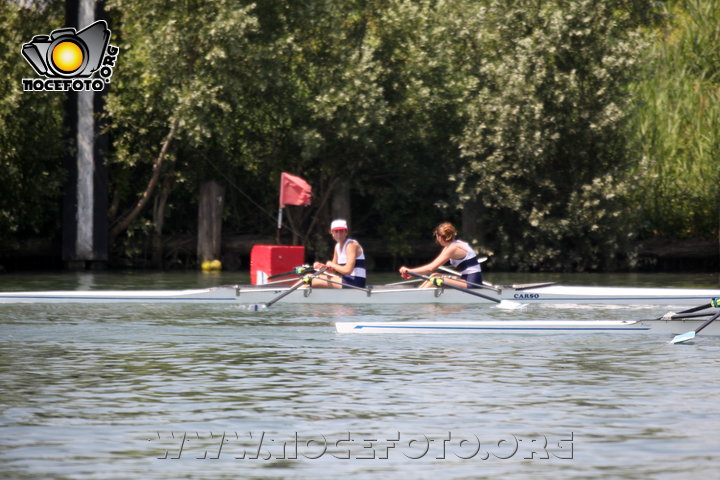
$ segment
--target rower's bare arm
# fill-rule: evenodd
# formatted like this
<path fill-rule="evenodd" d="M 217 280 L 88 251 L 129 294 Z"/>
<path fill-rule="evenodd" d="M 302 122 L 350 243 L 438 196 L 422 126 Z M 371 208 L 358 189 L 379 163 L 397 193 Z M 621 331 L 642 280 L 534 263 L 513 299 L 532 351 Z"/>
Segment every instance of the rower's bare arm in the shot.
<path fill-rule="evenodd" d="M 334 273 L 338 272 L 338 267 L 341 267 L 337 263 L 337 253 L 335 250 L 332 260 L 329 260 L 325 263 L 317 262 L 313 265 L 316 270 L 323 267 L 328 267 L 327 273 Z"/>
<path fill-rule="evenodd" d="M 357 242 L 353 242 L 346 247 L 346 264 L 340 265 L 334 262 L 332 263 L 332 267 L 336 273 L 343 275 L 349 274 L 355 269 L 356 259 L 359 254 L 358 250 L 360 250 L 359 244 Z"/>
<path fill-rule="evenodd" d="M 450 258 L 453 251 L 453 247 L 445 247 L 441 252 L 433 261 L 425 265 L 418 267 L 410 269 L 412 271 L 416 273 L 423 274 L 429 274 L 433 272 L 446 263 L 447 263 Z"/>

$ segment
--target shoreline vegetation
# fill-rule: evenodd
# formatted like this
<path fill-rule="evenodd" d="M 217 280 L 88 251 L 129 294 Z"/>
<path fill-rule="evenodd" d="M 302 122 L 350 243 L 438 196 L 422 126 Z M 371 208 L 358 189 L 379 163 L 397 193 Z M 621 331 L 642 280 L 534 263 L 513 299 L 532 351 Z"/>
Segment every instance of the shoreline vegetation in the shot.
<path fill-rule="evenodd" d="M 617 269 L 618 272 L 688 273 L 698 272 L 709 273 L 720 272 L 720 249 L 716 242 L 697 240 L 685 240 L 656 238 L 636 245 L 634 251 L 636 267 L 632 269 Z M 46 239 L 35 239 L 21 243 L 7 243 L 0 245 L 0 273 L 7 272 L 69 269 L 61 257 L 61 246 Z M 130 269 L 147 270 L 197 270 L 200 266 L 195 254 L 197 238 L 193 234 L 166 238 L 164 266 L 160 268 L 152 263 L 149 248 L 144 254 L 131 259 L 116 260 L 91 267 L 109 271 Z M 437 254 L 437 247 L 428 242 L 418 240 L 419 247 L 404 255 L 393 254 L 382 239 L 362 238 L 367 250 L 369 270 L 380 272 L 396 271 L 400 264 L 425 262 Z M 223 271 L 248 270 L 251 247 L 257 244 L 274 245 L 274 237 L 253 235 L 223 236 L 221 261 Z M 490 257 L 485 267 L 491 271 L 520 271 L 512 265 L 503 264 Z M 311 263 L 313 258 L 323 258 L 313 251 L 306 249 L 306 260 Z M 545 272 L 569 273 L 573 270 L 556 270 Z M 90 265 L 76 268 L 84 269 Z"/>
<path fill-rule="evenodd" d="M 22 80 L 34 73 L 20 53 L 25 43 L 68 25 L 71 9 L 65 0 L 5 1 L 0 3 L 0 149 L 0 264 L 5 270 L 35 268 L 197 268 L 199 233 L 213 243 L 226 269 L 245 268 L 250 244 L 274 244 L 281 172 L 299 176 L 312 186 L 312 204 L 285 208 L 282 244 L 304 245 L 309 257 L 328 258 L 327 228 L 333 218 L 345 218 L 381 270 L 432 257 L 436 251 L 429 234 L 438 223 L 450 220 L 481 255 L 489 255 L 489 269 L 510 271 L 577 272 L 719 270 L 720 232 L 720 1 L 682 0 L 599 2 L 592 0 L 441 0 L 334 2 L 311 0 L 301 2 L 110 0 L 101 3 L 115 52 L 111 82 L 81 119 L 96 118 L 82 133 L 96 140 L 91 152 L 78 137 L 74 97 L 63 92 L 22 91 Z M 204 231 L 203 205 L 215 205 L 212 232 Z M 93 159 L 93 168 L 78 168 L 80 149 Z"/>

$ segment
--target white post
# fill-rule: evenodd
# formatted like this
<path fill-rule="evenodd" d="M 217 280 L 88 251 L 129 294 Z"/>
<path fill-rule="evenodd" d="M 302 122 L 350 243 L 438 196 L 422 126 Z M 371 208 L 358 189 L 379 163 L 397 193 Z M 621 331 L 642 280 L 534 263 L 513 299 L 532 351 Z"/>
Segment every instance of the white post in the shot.
<path fill-rule="evenodd" d="M 94 92 L 77 92 L 77 116 L 78 120 L 76 141 L 77 147 L 77 216 L 75 254 L 79 259 L 92 260 L 94 256 L 93 247 L 94 217 L 94 122 L 93 113 Z M 78 7 L 78 29 L 82 29 L 94 22 L 95 18 L 95 0 L 80 0 Z"/>
<path fill-rule="evenodd" d="M 276 244 L 280 245 L 280 235 L 282 227 L 283 206 L 282 205 L 279 207 L 278 214 L 278 220 L 276 238 Z"/>

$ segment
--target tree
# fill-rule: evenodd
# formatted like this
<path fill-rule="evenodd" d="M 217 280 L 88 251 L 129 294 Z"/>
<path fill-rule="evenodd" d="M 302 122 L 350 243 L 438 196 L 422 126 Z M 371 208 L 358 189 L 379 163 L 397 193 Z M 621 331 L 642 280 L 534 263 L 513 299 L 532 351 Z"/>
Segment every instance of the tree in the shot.
<path fill-rule="evenodd" d="M 34 77 L 34 72 L 20 54 L 22 45 L 30 41 L 34 35 L 48 34 L 53 30 L 62 26 L 63 16 L 62 1 L 31 2 L 26 6 L 10 0 L 1 0 L 0 5 L 0 24 L 4 25 L 0 32 L 0 80 L 0 168 L 3 180 L 0 184 L 0 241 L 19 240 L 24 238 L 40 236 L 51 239 L 59 238 L 62 198 L 64 141 L 63 112 L 63 94 L 55 92 L 22 92 L 21 78 Z"/>
<path fill-rule="evenodd" d="M 161 0 L 117 0 L 108 2 L 108 9 L 120 26 L 121 67 L 117 68 L 106 104 L 115 153 L 110 166 L 110 178 L 114 196 L 111 211 L 114 215 L 111 237 L 119 235 L 138 219 L 161 182 L 167 190 L 184 183 L 198 184 L 197 178 L 213 174 L 203 159 L 211 157 L 219 173 L 227 170 L 228 165 L 239 166 L 250 162 L 243 144 L 242 132 L 254 119 L 248 106 L 259 92 L 255 85 L 257 68 L 250 38 L 257 28 L 257 21 L 250 6 L 243 7 L 229 0 L 209 3 L 189 0 L 180 3 Z M 154 212 L 165 212 L 164 205 L 155 204 Z M 158 198 L 167 203 L 168 195 L 166 191 Z M 138 192 L 136 184 L 145 185 Z"/>
<path fill-rule="evenodd" d="M 493 1 L 477 12 L 478 29 L 484 36 L 476 39 L 476 85 L 467 92 L 468 124 L 459 140 L 465 165 L 457 176 L 461 199 L 477 199 L 483 208 L 478 214 L 488 245 L 494 246 L 496 260 L 501 265 L 520 269 L 587 270 L 613 267 L 618 256 L 624 254 L 632 223 L 624 200 L 627 187 L 625 181 L 630 160 L 625 153 L 625 140 L 622 133 L 628 102 L 627 85 L 637 61 L 639 37 L 635 32 L 634 17 L 625 9 L 607 2 L 540 1 Z"/>
<path fill-rule="evenodd" d="M 652 43 L 643 60 L 641 72 L 633 86 L 635 100 L 630 135 L 634 140 L 633 153 L 640 159 L 635 174 L 638 179 L 632 194 L 644 218 L 644 235 L 683 238 L 710 238 L 719 231 L 720 187 L 720 64 L 720 3 L 689 0 L 668 2 L 666 13 L 667 21 L 664 27 L 650 31 Z"/>

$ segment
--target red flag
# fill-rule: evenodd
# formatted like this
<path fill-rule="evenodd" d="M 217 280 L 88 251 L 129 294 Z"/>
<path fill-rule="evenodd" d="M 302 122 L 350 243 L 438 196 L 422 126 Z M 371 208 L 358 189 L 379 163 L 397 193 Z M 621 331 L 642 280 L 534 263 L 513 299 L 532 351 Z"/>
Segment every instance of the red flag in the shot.
<path fill-rule="evenodd" d="M 283 171 L 281 175 L 280 198 L 280 203 L 281 207 L 284 205 L 311 205 L 312 187 L 303 179 L 299 177 L 291 175 Z"/>

